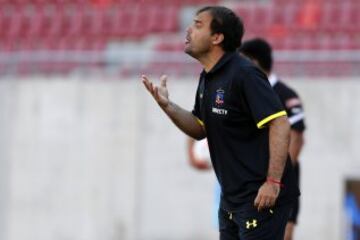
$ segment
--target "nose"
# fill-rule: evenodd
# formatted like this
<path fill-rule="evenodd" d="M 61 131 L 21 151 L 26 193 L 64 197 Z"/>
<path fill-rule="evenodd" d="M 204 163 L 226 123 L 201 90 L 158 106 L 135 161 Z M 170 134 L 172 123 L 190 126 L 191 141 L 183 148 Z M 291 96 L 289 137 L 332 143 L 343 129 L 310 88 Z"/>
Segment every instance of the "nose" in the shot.
<path fill-rule="evenodd" d="M 191 25 L 187 27 L 186 32 L 188 34 L 190 34 L 192 30 Z"/>

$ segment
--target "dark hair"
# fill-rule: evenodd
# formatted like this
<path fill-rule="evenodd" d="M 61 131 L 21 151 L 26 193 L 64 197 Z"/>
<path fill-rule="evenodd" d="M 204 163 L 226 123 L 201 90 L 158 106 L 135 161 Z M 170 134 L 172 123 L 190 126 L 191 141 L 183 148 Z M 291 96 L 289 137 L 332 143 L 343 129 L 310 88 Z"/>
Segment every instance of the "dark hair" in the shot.
<path fill-rule="evenodd" d="M 261 68 L 268 72 L 270 72 L 272 68 L 273 63 L 272 54 L 272 49 L 269 43 L 267 42 L 263 39 L 259 38 L 254 38 L 256 39 L 249 40 L 244 42 L 239 50 L 239 52 L 243 53 L 243 54 L 252 59 L 253 59 L 257 60 Z"/>
<path fill-rule="evenodd" d="M 224 35 L 224 39 L 221 45 L 225 52 L 232 52 L 241 46 L 241 40 L 243 36 L 244 32 L 244 27 L 242 22 L 240 18 L 231 10 L 225 7 L 217 6 L 206 6 L 197 11 L 197 14 L 207 11 L 209 11 L 212 17 L 212 21 L 210 25 L 211 34 L 220 33 Z"/>

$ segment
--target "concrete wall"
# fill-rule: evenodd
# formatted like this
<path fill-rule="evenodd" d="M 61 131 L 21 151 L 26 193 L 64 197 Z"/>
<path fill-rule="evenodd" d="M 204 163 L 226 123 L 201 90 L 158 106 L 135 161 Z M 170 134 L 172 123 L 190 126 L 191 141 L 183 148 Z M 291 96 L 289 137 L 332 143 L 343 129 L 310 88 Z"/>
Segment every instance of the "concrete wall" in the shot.
<path fill-rule="evenodd" d="M 0 179 L 0 238 L 5 240 L 99 240 L 189 240 L 216 239 L 217 233 L 212 225 L 213 189 L 214 178 L 213 173 L 199 173 L 190 168 L 187 163 L 185 148 L 185 136 L 173 126 L 145 91 L 137 79 L 121 81 L 114 79 L 101 80 L 94 77 L 85 79 L 75 77 L 64 79 L 55 77 L 48 79 L 43 77 L 28 79 L 4 79 L 0 81 Z M 343 218 L 342 213 L 343 181 L 348 176 L 360 177 L 360 115 L 357 111 L 360 105 L 360 82 L 353 79 L 330 80 L 322 79 L 297 79 L 290 82 L 299 92 L 304 100 L 307 119 L 306 147 L 302 156 L 302 205 L 299 226 L 296 233 L 297 239 L 308 239 L 329 240 L 342 239 Z M 170 79 L 168 83 L 172 99 L 187 109 L 192 109 L 196 80 Z"/>

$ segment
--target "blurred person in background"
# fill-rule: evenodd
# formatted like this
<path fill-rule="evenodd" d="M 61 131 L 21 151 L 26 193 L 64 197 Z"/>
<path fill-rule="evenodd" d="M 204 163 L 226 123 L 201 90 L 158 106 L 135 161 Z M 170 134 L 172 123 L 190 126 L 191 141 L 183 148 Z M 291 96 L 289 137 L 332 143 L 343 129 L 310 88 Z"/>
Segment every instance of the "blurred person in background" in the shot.
<path fill-rule="evenodd" d="M 206 138 L 202 139 L 203 140 L 196 141 L 192 138 L 188 138 L 187 141 L 187 149 L 189 162 L 192 167 L 198 170 L 210 170 L 212 169 L 210 153 L 208 147 L 208 143 Z"/>
<path fill-rule="evenodd" d="M 289 152 L 296 175 L 296 182 L 299 188 L 300 186 L 300 173 L 299 158 L 304 142 L 304 136 L 305 126 L 303 106 L 301 100 L 296 92 L 281 81 L 276 74 L 272 73 L 273 59 L 271 45 L 263 39 L 257 38 L 255 39 L 249 40 L 243 43 L 239 51 L 241 53 L 248 57 L 268 75 L 269 81 L 274 90 L 278 95 L 287 113 L 289 122 L 291 126 Z M 289 240 L 293 239 L 294 226 L 296 225 L 299 209 L 299 198 L 297 198 L 291 210 L 285 233 L 285 240 Z"/>
<path fill-rule="evenodd" d="M 189 164 L 195 169 L 203 172 L 212 170 L 211 158 L 210 155 L 207 138 L 197 141 L 189 136 L 187 139 L 187 149 Z M 213 211 L 212 215 L 213 217 L 213 225 L 218 229 L 218 223 L 217 214 L 219 206 L 221 193 L 221 189 L 217 180 L 214 187 Z"/>
<path fill-rule="evenodd" d="M 161 108 L 179 129 L 191 137 L 198 140 L 207 137 L 213 167 L 221 187 L 221 198 L 218 216 L 219 222 L 220 240 L 283 240 L 285 229 L 292 203 L 299 195 L 290 161 L 288 154 L 288 147 L 290 139 L 290 126 L 283 106 L 267 80 L 267 76 L 250 61 L 236 52 L 240 45 L 244 30 L 241 20 L 228 8 L 217 6 L 201 8 L 196 14 L 193 22 L 187 30 L 184 52 L 196 59 L 202 64 L 204 69 L 201 73 L 193 111 L 188 111 L 170 101 L 165 75 L 160 78 L 160 85 L 156 85 L 143 74 L 142 82 Z"/>
<path fill-rule="evenodd" d="M 360 238 L 360 181 L 352 180 L 350 180 L 346 185 L 346 191 L 344 205 L 345 203 L 345 210 L 346 230 L 346 240 L 359 240 Z"/>

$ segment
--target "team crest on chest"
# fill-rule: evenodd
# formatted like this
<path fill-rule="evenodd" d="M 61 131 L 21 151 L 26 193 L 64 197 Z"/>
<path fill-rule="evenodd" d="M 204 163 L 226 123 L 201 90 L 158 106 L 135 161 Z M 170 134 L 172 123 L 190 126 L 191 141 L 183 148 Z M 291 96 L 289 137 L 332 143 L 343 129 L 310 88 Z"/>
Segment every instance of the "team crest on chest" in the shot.
<path fill-rule="evenodd" d="M 216 90 L 215 101 L 215 107 L 212 107 L 212 112 L 216 114 L 223 115 L 227 115 L 227 110 L 223 108 L 224 104 L 224 97 L 225 91 L 220 88 L 221 89 Z"/>
<path fill-rule="evenodd" d="M 221 88 L 217 90 L 216 93 L 215 100 L 215 104 L 217 107 L 221 107 L 224 103 L 224 92 L 225 94 L 224 90 L 222 90 Z"/>

